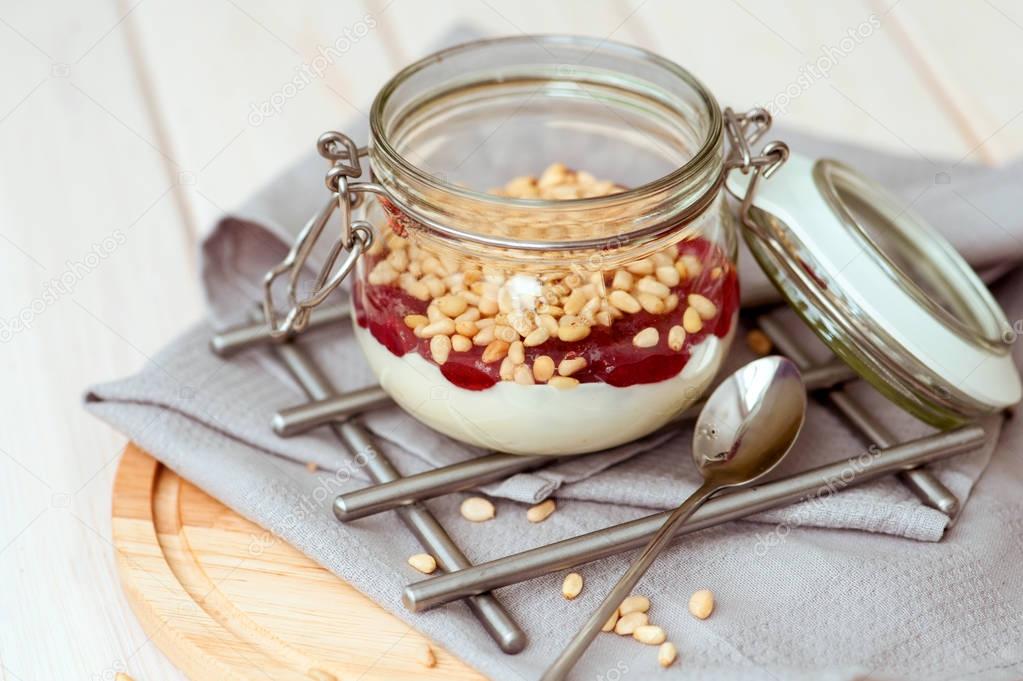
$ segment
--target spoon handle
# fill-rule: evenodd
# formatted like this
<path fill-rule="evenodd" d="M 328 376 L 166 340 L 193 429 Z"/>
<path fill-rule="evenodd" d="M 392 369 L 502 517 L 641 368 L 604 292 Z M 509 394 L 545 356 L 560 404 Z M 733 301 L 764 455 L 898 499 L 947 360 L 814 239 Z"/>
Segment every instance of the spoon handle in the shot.
<path fill-rule="evenodd" d="M 715 492 L 719 489 L 720 485 L 708 479 L 671 514 L 597 609 L 567 646 L 559 657 L 544 674 L 541 681 L 561 681 L 574 666 L 607 621 L 625 598 L 629 595 L 656 558 L 671 541 L 676 532 L 689 517 Z"/>

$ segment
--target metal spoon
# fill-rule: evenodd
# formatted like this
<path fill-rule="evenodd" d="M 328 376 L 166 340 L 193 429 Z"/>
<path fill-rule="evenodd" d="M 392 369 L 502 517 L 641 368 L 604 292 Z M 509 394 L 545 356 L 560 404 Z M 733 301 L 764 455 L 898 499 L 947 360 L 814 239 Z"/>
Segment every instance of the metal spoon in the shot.
<path fill-rule="evenodd" d="M 729 377 L 714 391 L 697 420 L 693 437 L 692 458 L 705 482 L 673 512 L 598 608 L 542 678 L 546 681 L 559 681 L 565 677 L 624 599 L 629 595 L 658 555 L 670 542 L 676 532 L 690 515 L 711 496 L 723 489 L 748 484 L 772 470 L 787 454 L 802 428 L 806 409 L 806 393 L 797 366 L 784 357 L 772 356 L 757 360 L 743 367 Z"/>

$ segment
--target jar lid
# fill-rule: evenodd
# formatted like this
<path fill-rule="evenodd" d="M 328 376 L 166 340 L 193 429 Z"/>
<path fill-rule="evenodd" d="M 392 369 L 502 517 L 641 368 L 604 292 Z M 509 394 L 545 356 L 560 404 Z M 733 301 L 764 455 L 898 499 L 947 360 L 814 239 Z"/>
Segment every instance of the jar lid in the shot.
<path fill-rule="evenodd" d="M 814 160 L 794 154 L 767 180 L 760 181 L 744 219 L 744 235 L 752 254 L 781 293 L 831 350 L 888 398 L 923 420 L 938 427 L 948 427 L 1016 404 L 1021 398 L 1021 380 L 1010 353 L 1011 328 L 1002 310 L 972 269 L 945 239 L 876 183 L 841 163 L 825 159 Z M 726 183 L 734 196 L 744 197 L 751 176 L 732 171 Z"/>

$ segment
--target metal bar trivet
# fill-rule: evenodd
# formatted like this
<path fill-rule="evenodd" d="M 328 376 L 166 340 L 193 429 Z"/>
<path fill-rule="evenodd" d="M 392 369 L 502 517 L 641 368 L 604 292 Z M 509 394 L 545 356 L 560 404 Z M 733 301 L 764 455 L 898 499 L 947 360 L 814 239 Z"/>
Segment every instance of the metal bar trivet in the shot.
<path fill-rule="evenodd" d="M 213 337 L 211 348 L 228 348 L 226 355 L 254 345 L 270 344 L 278 357 L 287 367 L 311 400 L 324 400 L 338 395 L 330 382 L 303 350 L 294 342 L 274 342 L 269 333 L 260 334 L 254 325 Z M 468 568 L 472 565 L 436 518 L 422 504 L 410 504 L 398 509 L 398 515 L 424 548 L 432 554 L 442 570 L 452 572 Z M 492 594 L 480 594 L 466 600 L 467 605 L 505 654 L 519 653 L 526 646 L 526 635 L 499 601 Z M 400 479 L 401 475 L 375 444 L 371 435 L 353 419 L 331 425 L 331 429 L 340 442 L 355 456 L 363 452 L 367 472 L 377 485 Z M 320 312 L 313 315 L 309 325 L 316 325 L 318 320 L 323 320 Z M 227 338 L 232 343 L 219 342 Z"/>

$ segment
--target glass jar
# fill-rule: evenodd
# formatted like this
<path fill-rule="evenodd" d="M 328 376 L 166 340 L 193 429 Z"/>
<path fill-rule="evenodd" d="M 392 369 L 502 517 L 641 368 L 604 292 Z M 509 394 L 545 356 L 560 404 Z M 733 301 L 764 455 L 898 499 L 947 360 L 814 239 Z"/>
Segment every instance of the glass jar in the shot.
<path fill-rule="evenodd" d="M 631 441 L 663 426 L 699 398 L 711 384 L 734 337 L 739 302 L 734 224 L 721 190 L 725 167 L 723 112 L 705 87 L 677 65 L 640 49 L 597 40 L 548 36 L 507 38 L 470 43 L 435 54 L 399 72 L 380 92 L 371 110 L 370 166 L 377 186 L 356 213 L 375 231 L 372 245 L 358 261 L 352 298 L 355 334 L 382 387 L 409 413 L 433 428 L 459 440 L 503 452 L 558 455 L 589 452 Z"/>

